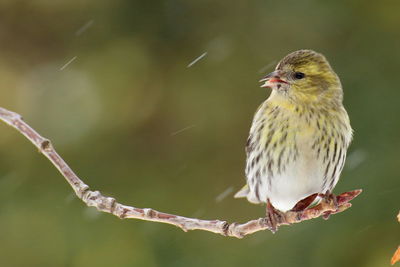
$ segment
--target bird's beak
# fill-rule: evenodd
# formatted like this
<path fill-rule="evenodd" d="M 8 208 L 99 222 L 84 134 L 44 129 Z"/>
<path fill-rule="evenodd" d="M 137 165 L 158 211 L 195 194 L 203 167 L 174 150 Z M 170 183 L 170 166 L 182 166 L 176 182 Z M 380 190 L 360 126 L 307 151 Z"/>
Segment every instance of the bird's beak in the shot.
<path fill-rule="evenodd" d="M 270 73 L 262 78 L 259 82 L 264 82 L 264 84 L 260 86 L 263 88 L 267 87 L 271 87 L 272 84 L 277 83 L 283 83 L 287 84 L 289 83 L 285 81 L 280 78 L 284 75 L 283 74 L 281 70 L 277 70 L 275 71 Z"/>

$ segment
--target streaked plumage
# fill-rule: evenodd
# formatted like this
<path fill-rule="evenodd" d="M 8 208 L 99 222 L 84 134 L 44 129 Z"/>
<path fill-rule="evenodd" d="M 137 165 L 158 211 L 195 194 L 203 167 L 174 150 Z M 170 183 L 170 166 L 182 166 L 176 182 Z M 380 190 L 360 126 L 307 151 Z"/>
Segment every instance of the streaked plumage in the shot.
<path fill-rule="evenodd" d="M 299 201 L 315 193 L 322 193 L 331 192 L 337 183 L 345 161 L 347 149 L 351 141 L 352 131 L 347 113 L 342 104 L 342 89 L 340 81 L 323 55 L 310 50 L 299 50 L 288 55 L 278 64 L 275 71 L 261 81 L 265 81 L 264 87 L 273 88 L 270 96 L 259 108 L 254 117 L 246 147 L 247 160 L 246 169 L 247 186 L 237 193 L 235 197 L 246 197 L 251 203 L 261 203 L 269 201 L 277 210 L 286 211 L 292 209 Z"/>

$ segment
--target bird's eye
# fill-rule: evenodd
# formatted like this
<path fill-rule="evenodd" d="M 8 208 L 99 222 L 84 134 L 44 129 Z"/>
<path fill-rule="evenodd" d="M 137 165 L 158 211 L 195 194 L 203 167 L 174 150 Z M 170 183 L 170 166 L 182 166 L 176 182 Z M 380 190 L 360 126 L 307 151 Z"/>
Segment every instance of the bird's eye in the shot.
<path fill-rule="evenodd" d="M 305 74 L 301 72 L 295 72 L 294 74 L 294 78 L 297 79 L 301 79 L 305 77 Z"/>

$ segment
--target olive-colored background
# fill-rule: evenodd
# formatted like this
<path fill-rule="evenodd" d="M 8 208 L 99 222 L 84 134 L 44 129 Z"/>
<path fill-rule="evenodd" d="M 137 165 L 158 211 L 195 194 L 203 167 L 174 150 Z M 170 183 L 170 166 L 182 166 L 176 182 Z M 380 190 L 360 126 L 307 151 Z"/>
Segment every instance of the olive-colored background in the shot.
<path fill-rule="evenodd" d="M 345 92 L 345 102 L 355 133 L 344 172 L 335 193 L 362 188 L 364 193 L 353 201 L 353 208 L 326 221 L 318 219 L 282 228 L 274 235 L 266 231 L 238 240 L 200 231 L 185 233 L 173 226 L 133 220 L 122 220 L 86 207 L 73 195 L 72 190 L 56 170 L 32 145 L 13 129 L 0 123 L 0 266 L 324 266 L 388 266 L 391 255 L 400 243 L 400 227 L 395 217 L 399 209 L 400 123 L 399 53 L 400 39 L 400 2 L 387 0 L 374 4 L 359 0 L 345 1 L 184 1 L 73 0 L 67 1 L 40 0 L 32 1 L 2 0 L 0 6 L 0 106 L 19 112 L 29 124 L 52 141 L 63 157 L 86 183 L 123 203 L 187 216 L 243 222 L 263 215 L 264 208 L 231 197 L 244 183 L 244 147 L 253 114 L 258 106 L 269 94 L 268 90 L 259 88 L 258 80 L 284 56 L 295 49 L 309 48 L 324 53 L 342 80 Z M 206 56 L 188 69 L 188 64 L 205 52 Z M 220 193 L 230 193 L 224 199 Z"/>

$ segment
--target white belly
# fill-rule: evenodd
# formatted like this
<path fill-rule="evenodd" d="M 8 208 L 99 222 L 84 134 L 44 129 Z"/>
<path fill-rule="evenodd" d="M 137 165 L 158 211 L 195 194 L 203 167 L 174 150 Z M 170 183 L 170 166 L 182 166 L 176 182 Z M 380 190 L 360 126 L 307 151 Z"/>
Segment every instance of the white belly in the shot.
<path fill-rule="evenodd" d="M 298 155 L 295 160 L 290 160 L 282 172 L 274 172 L 274 175 L 271 177 L 268 172 L 261 172 L 261 176 L 257 179 L 253 179 L 256 175 L 257 170 L 268 164 L 268 159 L 264 156 L 248 175 L 249 180 L 261 182 L 250 182 L 247 197 L 249 201 L 254 203 L 265 202 L 269 199 L 272 205 L 276 208 L 282 211 L 286 211 L 291 209 L 301 200 L 315 193 L 324 193 L 324 174 L 325 164 L 321 163 L 322 159 L 318 159 L 315 154 L 315 150 L 312 150 L 309 142 L 300 142 L 298 148 Z"/>
<path fill-rule="evenodd" d="M 276 208 L 282 211 L 286 211 L 291 209 L 301 200 L 315 193 L 322 193 L 323 187 L 323 171 L 320 166 L 323 165 L 314 158 L 312 159 L 306 155 L 302 156 L 300 153 L 298 160 L 296 162 L 290 163 L 286 171 L 273 177 L 270 187 L 264 187 L 264 192 L 260 193 L 270 200 L 271 204 Z"/>
<path fill-rule="evenodd" d="M 322 157 L 317 157 L 316 149 L 312 149 L 313 139 L 313 131 L 306 134 L 296 134 L 296 152 L 291 151 L 291 155 L 296 154 L 296 157 L 288 156 L 284 159 L 285 165 L 284 170 L 280 172 L 276 169 L 272 172 L 261 172 L 260 178 L 255 178 L 257 171 L 264 166 L 273 158 L 275 163 L 277 158 L 278 150 L 267 158 L 268 153 L 264 153 L 265 157 L 262 158 L 249 174 L 248 177 L 252 180 L 260 181 L 260 183 L 249 183 L 249 189 L 248 200 L 251 202 L 267 202 L 267 198 L 275 208 L 284 211 L 290 210 L 301 200 L 315 193 L 324 193 L 324 180 L 326 168 Z M 251 162 L 252 158 L 248 161 Z"/>

